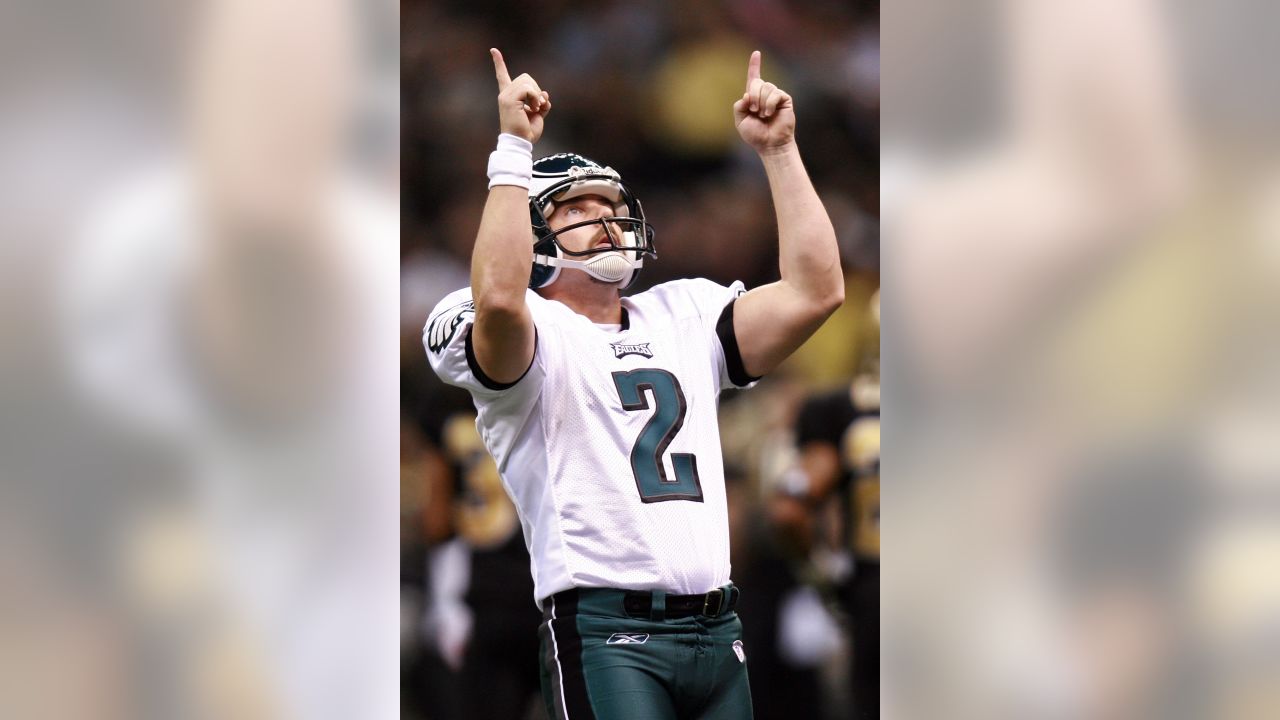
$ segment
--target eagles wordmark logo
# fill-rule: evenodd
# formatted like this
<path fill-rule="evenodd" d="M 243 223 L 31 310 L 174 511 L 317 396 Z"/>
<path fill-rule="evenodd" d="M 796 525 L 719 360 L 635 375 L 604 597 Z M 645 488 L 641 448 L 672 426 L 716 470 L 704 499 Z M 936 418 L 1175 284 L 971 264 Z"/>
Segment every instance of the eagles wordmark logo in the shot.
<path fill-rule="evenodd" d="M 468 300 L 441 312 L 430 320 L 427 331 L 427 345 L 432 352 L 439 353 L 452 339 L 457 329 L 467 314 L 474 316 L 474 301 Z"/>
<path fill-rule="evenodd" d="M 614 633 L 606 642 L 606 644 L 645 644 L 649 638 L 649 634 L 623 633 Z"/>
<path fill-rule="evenodd" d="M 649 343 L 634 344 L 614 343 L 609 343 L 615 353 L 615 358 L 621 358 L 632 354 L 642 356 L 648 358 L 654 357 Z"/>

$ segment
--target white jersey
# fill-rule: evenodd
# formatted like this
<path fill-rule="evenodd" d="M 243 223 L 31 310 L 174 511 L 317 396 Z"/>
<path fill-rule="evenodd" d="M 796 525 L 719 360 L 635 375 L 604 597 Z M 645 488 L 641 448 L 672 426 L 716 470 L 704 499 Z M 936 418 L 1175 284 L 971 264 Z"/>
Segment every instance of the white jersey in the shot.
<path fill-rule="evenodd" d="M 622 299 L 624 321 L 620 330 L 604 329 L 560 302 L 544 299 L 531 290 L 525 295 L 538 333 L 533 361 L 523 377 L 505 387 L 486 377 L 475 361 L 469 337 L 474 314 L 470 288 L 450 293 L 432 312 L 423 335 L 431 365 L 444 381 L 470 390 L 478 412 L 477 427 L 519 512 L 535 581 L 535 601 L 572 587 L 659 589 L 675 594 L 704 593 L 730 582 L 729 539 L 723 466 L 717 419 L 718 396 L 722 389 L 749 386 L 754 380 L 744 372 L 732 326 L 732 303 L 744 290 L 740 282 L 728 288 L 706 280 L 679 280 Z"/>

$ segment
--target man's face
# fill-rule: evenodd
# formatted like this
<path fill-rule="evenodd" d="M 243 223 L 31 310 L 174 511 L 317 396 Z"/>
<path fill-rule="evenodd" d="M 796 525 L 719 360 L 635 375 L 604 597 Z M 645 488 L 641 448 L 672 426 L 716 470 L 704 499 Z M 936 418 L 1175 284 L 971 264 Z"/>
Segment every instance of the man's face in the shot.
<path fill-rule="evenodd" d="M 615 216 L 613 206 L 605 197 L 597 195 L 583 195 L 568 200 L 556 202 L 554 210 L 547 220 L 549 227 L 553 231 L 581 222 Z M 621 246 L 621 238 L 617 237 L 619 230 L 610 223 L 588 225 L 566 232 L 556 237 L 563 249 L 575 252 L 582 252 L 598 246 L 609 246 L 609 241 L 605 228 L 615 235 L 615 241 Z"/>

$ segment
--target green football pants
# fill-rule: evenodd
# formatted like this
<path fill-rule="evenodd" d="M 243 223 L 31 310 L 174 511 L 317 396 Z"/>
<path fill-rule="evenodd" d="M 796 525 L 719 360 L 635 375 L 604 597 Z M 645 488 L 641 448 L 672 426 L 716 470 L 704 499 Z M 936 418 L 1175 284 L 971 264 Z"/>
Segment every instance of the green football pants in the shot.
<path fill-rule="evenodd" d="M 752 708 L 740 619 L 731 609 L 717 615 L 714 610 L 685 617 L 667 618 L 665 593 L 652 591 L 648 611 L 641 618 L 625 611 L 625 591 L 608 589 L 573 589 L 545 600 L 544 620 L 539 629 L 542 663 L 542 690 L 549 717 L 559 720 L 751 720 Z"/>

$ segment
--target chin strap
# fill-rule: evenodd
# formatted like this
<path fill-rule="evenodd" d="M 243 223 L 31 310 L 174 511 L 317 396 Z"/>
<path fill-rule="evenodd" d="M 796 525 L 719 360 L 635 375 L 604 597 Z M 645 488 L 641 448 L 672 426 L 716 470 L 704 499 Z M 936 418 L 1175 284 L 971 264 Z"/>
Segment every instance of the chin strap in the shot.
<path fill-rule="evenodd" d="M 629 279 L 633 273 L 643 267 L 643 258 L 631 259 L 624 256 L 624 250 L 598 254 L 587 261 L 583 261 L 539 255 L 534 255 L 534 264 L 559 268 L 571 268 L 580 270 L 601 281 L 612 283 L 623 283 Z"/>

